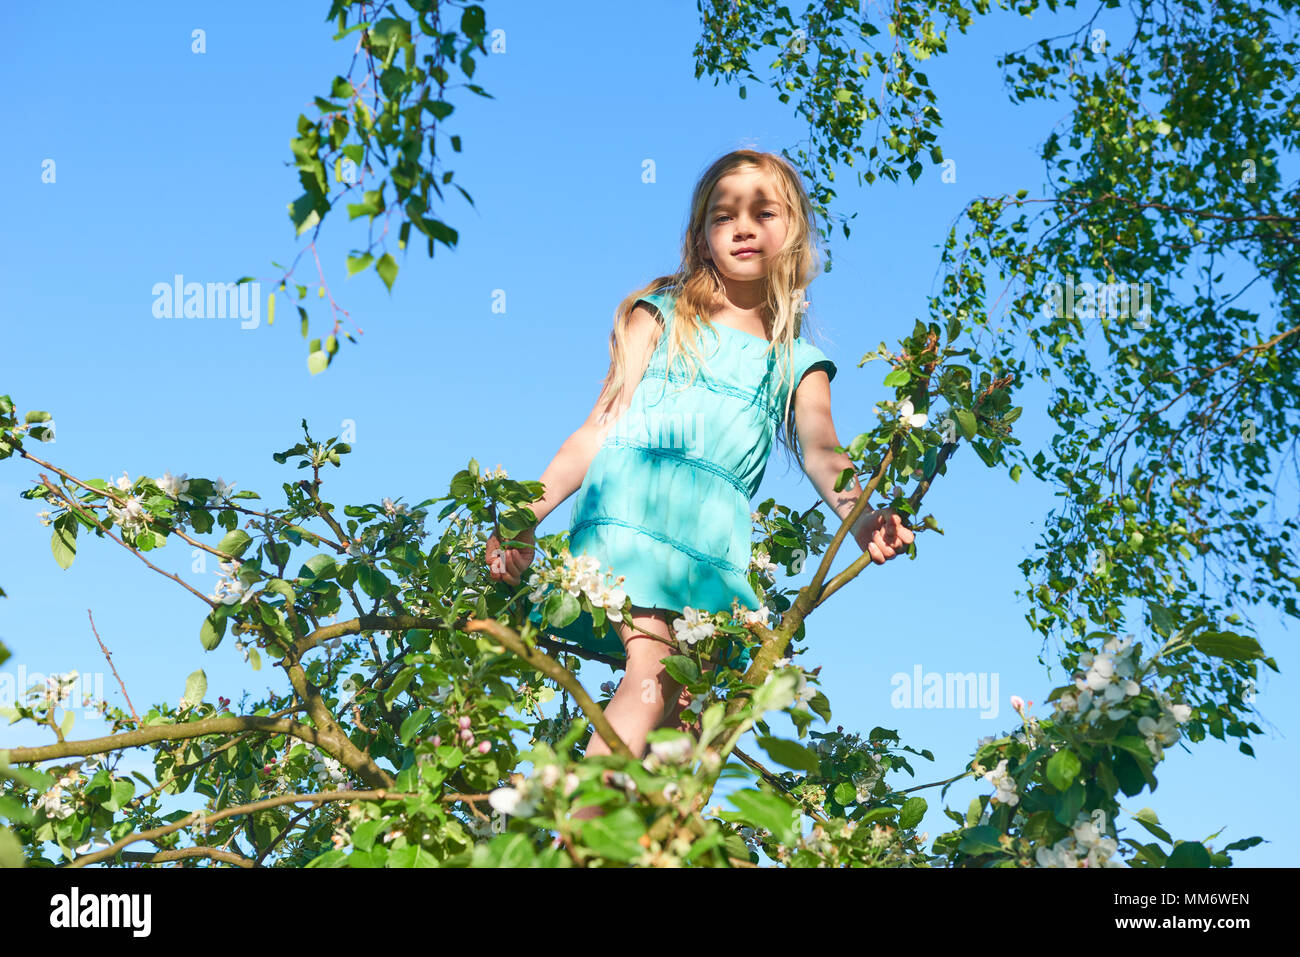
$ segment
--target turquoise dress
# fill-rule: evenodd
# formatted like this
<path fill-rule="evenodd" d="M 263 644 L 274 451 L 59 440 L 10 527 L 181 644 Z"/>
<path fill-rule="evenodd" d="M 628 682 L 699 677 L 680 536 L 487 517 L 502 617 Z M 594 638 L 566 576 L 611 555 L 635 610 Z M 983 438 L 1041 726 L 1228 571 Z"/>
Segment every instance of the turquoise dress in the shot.
<path fill-rule="evenodd" d="M 784 410 L 785 390 L 779 375 L 781 358 L 766 353 L 769 341 L 722 324 L 703 323 L 700 351 L 707 363 L 688 387 L 690 370 L 675 363 L 671 372 L 666 365 L 667 341 L 672 328 L 674 297 L 662 291 L 640 298 L 658 312 L 664 330 L 628 408 L 611 426 L 574 498 L 569 533 L 571 554 L 597 557 L 602 569 L 624 576 L 622 585 L 633 606 L 681 611 L 688 606 L 708 612 L 730 611 L 735 598 L 744 609 L 757 610 L 761 605 L 748 579 L 753 531 L 751 499 L 757 493 Z M 585 611 L 571 625 L 547 632 L 587 649 L 617 656 L 626 655 L 618 633 L 610 622 L 596 635 L 590 614 Z M 813 368 L 822 368 L 833 379 L 837 367 L 818 349 L 799 336 L 793 344 L 794 383 Z M 747 654 L 732 659 L 736 667 L 747 667 Z M 540 607 L 534 607 L 529 617 L 540 624 Z"/>

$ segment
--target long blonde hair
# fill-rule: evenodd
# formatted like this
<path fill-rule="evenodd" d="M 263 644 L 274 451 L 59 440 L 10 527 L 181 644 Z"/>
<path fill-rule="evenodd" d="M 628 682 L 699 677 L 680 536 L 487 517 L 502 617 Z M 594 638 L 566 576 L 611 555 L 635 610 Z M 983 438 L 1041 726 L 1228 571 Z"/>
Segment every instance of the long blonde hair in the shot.
<path fill-rule="evenodd" d="M 780 154 L 743 149 L 728 153 L 713 162 L 697 182 L 691 200 L 689 220 L 682 246 L 682 261 L 677 273 L 659 277 L 628 295 L 618 306 L 610 339 L 611 365 L 604 384 L 609 398 L 605 411 L 613 410 L 628 382 L 626 332 L 636 300 L 650 293 L 665 292 L 675 297 L 675 318 L 667 346 L 667 368 L 674 369 L 673 361 L 686 362 L 693 382 L 702 364 L 707 370 L 707 362 L 699 350 L 701 325 L 698 316 L 710 316 L 724 299 L 725 287 L 715 265 L 702 257 L 698 249 L 703 240 L 708 201 L 718 181 L 730 173 L 755 169 L 771 174 L 789 226 L 781 249 L 767 258 L 765 322 L 772 331 L 767 353 L 776 353 L 781 379 L 790 386 L 786 391 L 782 437 L 787 451 L 802 459 L 792 413 L 794 340 L 802 335 L 804 320 L 802 305 L 808 285 L 820 271 L 815 213 L 796 169 Z"/>

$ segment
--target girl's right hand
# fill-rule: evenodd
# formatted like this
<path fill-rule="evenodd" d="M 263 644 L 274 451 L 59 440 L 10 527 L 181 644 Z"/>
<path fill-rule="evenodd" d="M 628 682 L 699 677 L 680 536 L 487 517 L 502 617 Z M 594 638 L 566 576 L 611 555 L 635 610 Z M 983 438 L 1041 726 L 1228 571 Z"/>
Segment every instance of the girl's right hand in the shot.
<path fill-rule="evenodd" d="M 522 574 L 530 565 L 534 556 L 534 549 L 528 546 L 535 542 L 533 529 L 525 529 L 514 541 L 526 544 L 521 548 L 504 548 L 496 531 L 491 535 L 486 544 L 485 559 L 491 578 L 497 581 L 503 580 L 511 586 L 517 586 L 520 582 Z"/>

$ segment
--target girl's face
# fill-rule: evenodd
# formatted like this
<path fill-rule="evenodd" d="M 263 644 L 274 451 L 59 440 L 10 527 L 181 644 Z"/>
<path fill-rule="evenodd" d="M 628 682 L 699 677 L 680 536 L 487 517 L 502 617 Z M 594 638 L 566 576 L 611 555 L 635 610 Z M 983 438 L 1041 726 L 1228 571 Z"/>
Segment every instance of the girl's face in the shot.
<path fill-rule="evenodd" d="M 757 168 L 729 173 L 719 180 L 710 196 L 703 223 L 702 257 L 713 262 L 725 278 L 740 282 L 759 280 L 766 276 L 769 262 L 781 248 L 788 230 L 787 215 L 770 174 Z"/>

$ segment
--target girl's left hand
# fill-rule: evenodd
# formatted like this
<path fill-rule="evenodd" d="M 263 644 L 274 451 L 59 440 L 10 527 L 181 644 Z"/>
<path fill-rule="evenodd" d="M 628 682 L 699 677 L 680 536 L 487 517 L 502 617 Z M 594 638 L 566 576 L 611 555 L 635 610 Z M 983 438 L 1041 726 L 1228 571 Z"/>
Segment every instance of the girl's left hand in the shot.
<path fill-rule="evenodd" d="M 892 509 L 878 509 L 861 517 L 853 531 L 855 539 L 864 552 L 868 552 L 874 564 L 882 565 L 888 560 L 907 551 L 914 538 L 914 534 L 903 522 L 902 516 Z"/>

